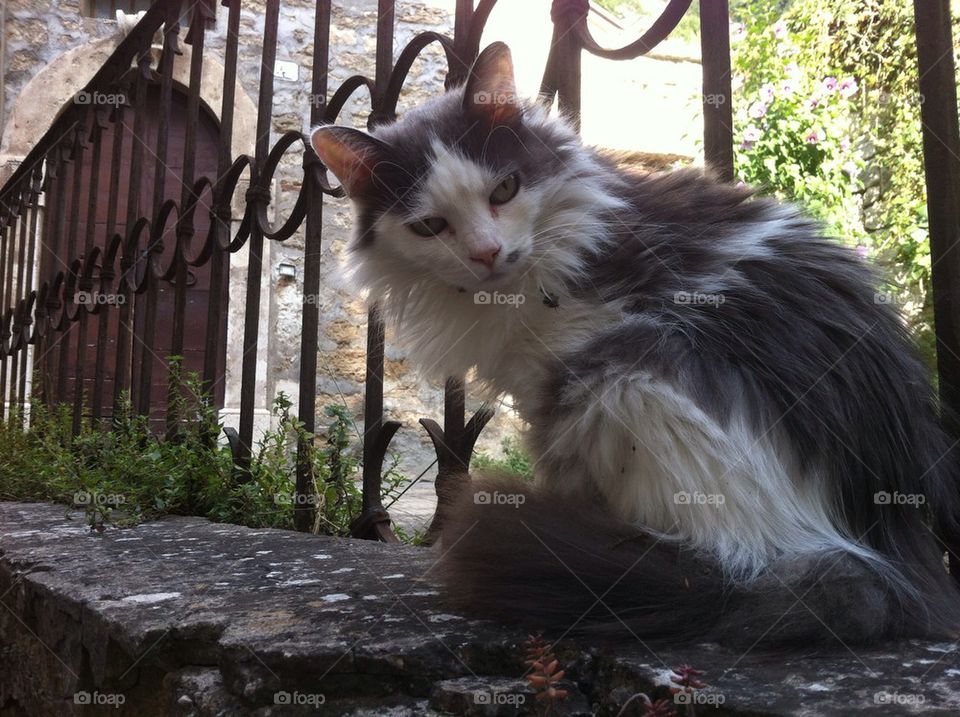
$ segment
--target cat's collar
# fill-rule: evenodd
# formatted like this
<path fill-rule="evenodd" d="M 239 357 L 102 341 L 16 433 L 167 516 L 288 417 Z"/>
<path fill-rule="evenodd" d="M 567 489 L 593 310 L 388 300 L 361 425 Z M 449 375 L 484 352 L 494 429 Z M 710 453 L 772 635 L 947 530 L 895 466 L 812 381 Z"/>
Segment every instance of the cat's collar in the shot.
<path fill-rule="evenodd" d="M 560 305 L 558 296 L 552 294 L 545 289 L 542 285 L 538 284 L 538 288 L 543 296 L 543 304 L 551 308 L 559 308 Z"/>

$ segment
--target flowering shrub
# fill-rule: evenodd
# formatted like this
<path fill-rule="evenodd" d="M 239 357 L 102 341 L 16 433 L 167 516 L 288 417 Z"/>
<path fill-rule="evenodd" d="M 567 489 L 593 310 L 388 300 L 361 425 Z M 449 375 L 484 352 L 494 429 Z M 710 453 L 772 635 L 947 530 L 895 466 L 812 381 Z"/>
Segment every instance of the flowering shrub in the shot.
<path fill-rule="evenodd" d="M 904 311 L 931 367 L 935 366 L 930 285 L 930 267 L 920 112 L 912 3 L 895 0 L 793 0 L 786 2 L 739 0 L 731 5 L 735 21 L 731 33 L 735 79 L 734 104 L 736 171 L 742 181 L 760 186 L 779 197 L 799 201 L 826 224 L 831 233 L 883 264 L 893 284 L 888 288 Z"/>
<path fill-rule="evenodd" d="M 736 80 L 734 102 L 737 175 L 743 182 L 761 187 L 782 199 L 799 201 L 835 234 L 851 244 L 862 244 L 867 238 L 861 219 L 858 178 L 863 165 L 862 151 L 855 139 L 854 103 L 860 88 L 855 76 L 841 74 L 836 67 L 808 67 L 802 49 L 809 40 L 810 31 L 793 32 L 786 18 L 770 24 L 764 12 L 734 24 L 731 33 Z"/>

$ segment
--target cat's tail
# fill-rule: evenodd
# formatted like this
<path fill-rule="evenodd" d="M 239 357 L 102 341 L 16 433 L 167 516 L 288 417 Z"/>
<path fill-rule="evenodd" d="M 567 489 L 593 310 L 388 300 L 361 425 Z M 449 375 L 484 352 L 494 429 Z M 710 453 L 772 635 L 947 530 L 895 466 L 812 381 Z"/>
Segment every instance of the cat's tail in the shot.
<path fill-rule="evenodd" d="M 718 641 L 730 645 L 769 647 L 865 644 L 903 635 L 922 635 L 926 632 L 901 594 L 870 565 L 854 555 L 836 550 L 782 561 L 745 585 L 730 582 L 716 563 L 669 538 L 648 534 L 592 508 L 587 502 L 553 496 L 524 484 L 502 479 L 484 479 L 467 489 L 453 523 L 445 528 L 438 574 L 454 607 L 479 615 L 520 625 L 527 631 L 547 631 L 554 640 L 566 635 L 587 634 L 593 639 L 627 640 L 633 635 L 647 641 Z"/>

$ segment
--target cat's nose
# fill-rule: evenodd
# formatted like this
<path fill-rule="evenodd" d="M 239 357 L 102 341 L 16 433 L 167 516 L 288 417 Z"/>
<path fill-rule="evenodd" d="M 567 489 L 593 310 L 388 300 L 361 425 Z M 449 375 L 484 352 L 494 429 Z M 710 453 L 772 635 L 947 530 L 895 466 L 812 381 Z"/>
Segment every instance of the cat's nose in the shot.
<path fill-rule="evenodd" d="M 500 252 L 501 246 L 496 246 L 486 249 L 473 251 L 470 255 L 471 260 L 482 264 L 488 268 L 492 268 L 496 258 Z"/>

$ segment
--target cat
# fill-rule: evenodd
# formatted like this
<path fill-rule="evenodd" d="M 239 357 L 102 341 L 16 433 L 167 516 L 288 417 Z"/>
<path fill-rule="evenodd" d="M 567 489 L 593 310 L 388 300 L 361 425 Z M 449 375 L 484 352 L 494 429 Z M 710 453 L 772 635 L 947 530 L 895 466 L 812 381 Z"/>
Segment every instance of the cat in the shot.
<path fill-rule="evenodd" d="M 935 536 L 957 534 L 958 454 L 939 421 L 938 406 L 923 364 L 869 264 L 795 209 L 692 169 L 642 174 L 583 144 L 568 123 L 539 104 L 518 101 L 509 49 L 497 42 L 480 53 L 465 84 L 368 133 L 332 125 L 314 128 L 310 142 L 326 168 L 339 179 L 356 212 L 349 263 L 357 281 L 380 306 L 423 374 L 438 378 L 471 372 L 472 385 L 494 394 L 509 394 L 525 423 L 537 480 L 533 487 L 497 478 L 473 482 L 444 538 L 439 573 L 455 606 L 527 627 L 621 639 L 627 636 L 677 643 L 697 639 L 751 646 L 865 644 L 909 636 L 952 637 L 960 624 L 960 595 L 944 564 L 944 549 Z"/>

